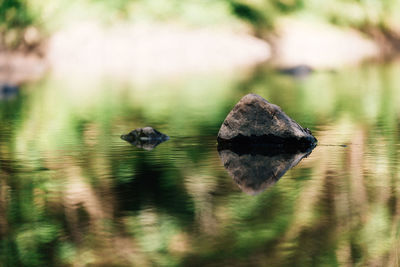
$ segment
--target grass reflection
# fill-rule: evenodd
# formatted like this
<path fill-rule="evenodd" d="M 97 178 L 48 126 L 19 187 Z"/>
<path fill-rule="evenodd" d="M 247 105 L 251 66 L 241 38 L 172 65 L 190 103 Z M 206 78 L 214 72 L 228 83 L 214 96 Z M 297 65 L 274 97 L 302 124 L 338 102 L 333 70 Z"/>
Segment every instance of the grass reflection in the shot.
<path fill-rule="evenodd" d="M 397 263 L 399 242 L 400 199 L 399 155 L 399 123 L 398 64 L 344 70 L 336 73 L 320 72 L 300 81 L 262 69 L 250 75 L 192 77 L 142 85 L 104 79 L 96 82 L 65 81 L 52 77 L 26 87 L 24 93 L 16 99 L 0 103 L 0 266 L 66 266 L 79 265 L 132 266 L 228 265 L 309 266 L 366 265 L 389 266 Z M 302 125 L 311 128 L 320 142 L 311 155 L 288 173 L 274 186 L 256 196 L 244 195 L 223 168 L 218 155 L 215 138 L 221 122 L 239 98 L 249 92 L 254 92 L 279 105 Z M 171 140 L 160 145 L 152 151 L 141 151 L 119 139 L 121 134 L 147 124 L 171 136 Z"/>

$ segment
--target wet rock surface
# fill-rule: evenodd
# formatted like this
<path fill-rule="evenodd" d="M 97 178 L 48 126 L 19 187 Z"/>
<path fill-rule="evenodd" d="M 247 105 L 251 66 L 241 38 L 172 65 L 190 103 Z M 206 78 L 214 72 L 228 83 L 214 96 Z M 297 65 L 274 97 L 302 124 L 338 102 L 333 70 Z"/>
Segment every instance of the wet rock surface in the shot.
<path fill-rule="evenodd" d="M 243 192 L 252 195 L 259 194 L 276 183 L 288 170 L 296 166 L 300 161 L 311 153 L 311 150 L 297 153 L 279 153 L 278 151 L 264 150 L 263 154 L 240 153 L 240 152 L 225 149 L 218 151 L 221 160 L 226 170 Z"/>
<path fill-rule="evenodd" d="M 146 127 L 144 128 L 139 128 L 134 130 L 127 134 L 121 135 L 121 139 L 125 140 L 126 141 L 139 148 L 141 148 L 147 150 L 151 150 L 163 142 L 170 140 L 168 136 L 156 130 L 151 127 Z"/>
<path fill-rule="evenodd" d="M 255 144 L 263 144 L 276 145 L 284 149 L 289 148 L 295 150 L 305 151 L 309 148 L 314 147 L 317 142 L 316 139 L 307 128 L 303 128 L 297 123 L 283 112 L 279 106 L 270 103 L 259 95 L 253 94 L 248 94 L 241 99 L 233 108 L 224 121 L 219 131 L 217 139 L 220 147 L 228 147 L 233 144 L 235 146 Z"/>

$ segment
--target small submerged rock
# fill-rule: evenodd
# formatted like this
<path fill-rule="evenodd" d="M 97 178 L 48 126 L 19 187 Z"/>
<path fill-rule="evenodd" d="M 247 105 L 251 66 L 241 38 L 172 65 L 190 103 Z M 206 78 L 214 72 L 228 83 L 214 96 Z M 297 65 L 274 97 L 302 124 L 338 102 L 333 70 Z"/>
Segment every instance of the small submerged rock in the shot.
<path fill-rule="evenodd" d="M 309 129 L 303 128 L 297 123 L 283 112 L 279 106 L 270 103 L 259 95 L 253 94 L 248 94 L 238 102 L 227 116 L 222 125 L 219 131 L 217 140 L 220 148 L 229 148 L 232 146 L 246 146 L 264 144 L 268 144 L 295 151 L 305 151 L 316 145 L 317 139 L 311 133 Z"/>
<path fill-rule="evenodd" d="M 139 128 L 134 130 L 127 134 L 123 135 L 121 135 L 121 139 L 125 140 L 126 141 L 139 148 L 141 148 L 147 150 L 151 150 L 155 148 L 156 146 L 165 141 L 169 140 L 168 136 L 156 130 L 151 127 L 146 127 L 142 128 Z"/>

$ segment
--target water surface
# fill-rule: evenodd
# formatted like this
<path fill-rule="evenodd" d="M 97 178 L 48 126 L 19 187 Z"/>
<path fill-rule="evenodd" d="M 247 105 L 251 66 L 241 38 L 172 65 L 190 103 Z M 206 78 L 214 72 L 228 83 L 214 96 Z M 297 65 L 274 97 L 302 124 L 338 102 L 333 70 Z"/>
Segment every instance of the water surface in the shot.
<path fill-rule="evenodd" d="M 400 109 L 400 65 L 391 64 L 345 69 L 335 72 L 318 72 L 299 80 L 262 68 L 239 74 L 200 74 L 140 83 L 104 77 L 98 79 L 48 76 L 37 82 L 25 85 L 14 98 L 0 99 L 0 266 L 340 266 L 393 266 L 398 264 L 400 213 L 399 125 Z M 226 170 L 217 150 L 216 135 L 225 116 L 241 97 L 251 91 L 278 105 L 304 127 L 309 127 L 320 143 L 312 153 L 265 190 L 254 194 L 242 189 Z M 170 136 L 170 140 L 149 151 L 139 149 L 120 139 L 120 135 L 144 126 L 151 126 Z"/>

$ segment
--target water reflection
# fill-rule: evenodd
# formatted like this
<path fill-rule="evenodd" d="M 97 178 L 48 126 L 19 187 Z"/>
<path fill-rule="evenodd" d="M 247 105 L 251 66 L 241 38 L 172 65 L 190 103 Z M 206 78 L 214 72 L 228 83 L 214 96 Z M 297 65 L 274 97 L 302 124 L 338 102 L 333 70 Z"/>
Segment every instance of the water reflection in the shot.
<path fill-rule="evenodd" d="M 223 149 L 219 150 L 219 155 L 224 166 L 227 171 L 243 192 L 251 195 L 255 195 L 260 193 L 272 186 L 290 169 L 294 167 L 304 158 L 311 154 L 313 147 L 304 152 L 297 151 L 298 153 L 281 150 L 264 148 L 245 152 L 242 150 L 237 150 Z"/>
<path fill-rule="evenodd" d="M 137 147 L 138 148 L 150 151 L 151 150 L 152 150 L 157 146 L 162 143 L 168 140 L 169 139 L 132 139 L 128 137 L 126 136 L 128 135 L 123 135 L 122 134 L 121 139 L 126 141 L 132 145 Z"/>
<path fill-rule="evenodd" d="M 92 84 L 70 78 L 63 80 L 52 78 L 21 88 L 19 95 L 10 101 L 0 101 L 0 266 L 285 266 L 395 266 L 399 255 L 400 217 L 400 124 L 399 65 L 390 67 L 380 66 L 334 73 L 314 73 L 303 80 L 294 80 L 289 76 L 262 72 L 243 77 L 216 75 L 149 85 L 137 85 L 99 79 Z M 279 184 L 253 197 L 239 191 L 220 161 L 216 145 L 215 136 L 226 115 L 239 98 L 250 92 L 257 93 L 278 104 L 300 124 L 311 128 L 320 143 L 309 156 L 279 180 Z M 260 167 L 244 166 L 252 171 L 278 176 L 307 151 L 283 154 L 241 153 L 233 149 L 232 159 L 247 158 L 249 163 L 260 162 Z M 151 125 L 171 136 L 171 140 L 159 146 L 150 153 L 131 147 L 118 137 L 142 125 Z M 279 156 L 289 163 L 273 172 L 263 164 Z M 257 180 L 260 185 L 251 191 L 261 190 L 265 181 Z M 271 169 L 279 163 L 269 163 Z M 332 145 L 347 144 L 346 148 Z"/>

